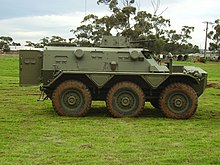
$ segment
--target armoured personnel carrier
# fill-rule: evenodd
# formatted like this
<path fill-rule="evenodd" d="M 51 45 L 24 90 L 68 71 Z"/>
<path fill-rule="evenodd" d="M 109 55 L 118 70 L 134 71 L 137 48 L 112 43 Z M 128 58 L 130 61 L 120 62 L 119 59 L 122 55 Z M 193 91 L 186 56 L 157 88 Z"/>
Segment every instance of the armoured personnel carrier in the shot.
<path fill-rule="evenodd" d="M 43 51 L 35 50 L 20 50 L 20 86 L 41 85 L 40 89 L 45 96 L 41 96 L 41 99 L 51 98 L 54 109 L 59 115 L 70 116 L 84 116 L 90 109 L 92 100 L 102 100 L 106 101 L 107 108 L 114 117 L 132 117 L 140 115 L 144 108 L 145 102 L 150 102 L 156 108 L 160 108 L 166 117 L 180 119 L 186 119 L 191 117 L 196 111 L 198 102 L 198 98 L 203 92 L 206 86 L 207 80 L 207 73 L 198 67 L 173 65 L 172 59 L 165 65 L 158 64 L 153 57 L 153 55 L 149 50 L 141 48 L 130 48 L 128 39 L 123 37 L 116 37 L 104 36 L 100 47 L 57 47 L 49 46 L 45 47 Z"/>

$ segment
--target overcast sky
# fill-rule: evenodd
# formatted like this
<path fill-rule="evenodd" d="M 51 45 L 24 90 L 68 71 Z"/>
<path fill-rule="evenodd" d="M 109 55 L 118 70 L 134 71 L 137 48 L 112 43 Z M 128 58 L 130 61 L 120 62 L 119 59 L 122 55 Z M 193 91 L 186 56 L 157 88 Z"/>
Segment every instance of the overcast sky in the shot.
<path fill-rule="evenodd" d="M 80 25 L 80 23 L 85 15 L 92 13 L 100 16 L 104 16 L 110 12 L 107 7 L 103 5 L 97 5 L 97 0 L 40 0 L 36 1 L 32 0 L 21 0 L 17 1 L 13 0 L 0 0 L 0 36 L 9 36 L 13 38 L 15 42 L 19 42 L 25 45 L 25 41 L 39 42 L 39 40 L 45 37 L 50 37 L 54 35 L 57 35 L 67 39 L 73 37 L 73 34 L 69 31 Z M 158 13 L 162 12 L 165 9 L 167 9 L 162 16 L 167 19 L 171 20 L 172 29 L 179 31 L 183 25 L 196 27 L 192 36 L 193 38 L 191 42 L 202 48 L 204 47 L 205 31 L 204 32 L 205 26 L 204 21 L 214 22 L 216 19 L 220 19 L 220 0 L 161 0 L 160 8 Z M 140 6 L 140 10 L 145 10 L 151 13 L 153 12 L 153 8 L 151 4 L 151 0 L 136 0 Z"/>

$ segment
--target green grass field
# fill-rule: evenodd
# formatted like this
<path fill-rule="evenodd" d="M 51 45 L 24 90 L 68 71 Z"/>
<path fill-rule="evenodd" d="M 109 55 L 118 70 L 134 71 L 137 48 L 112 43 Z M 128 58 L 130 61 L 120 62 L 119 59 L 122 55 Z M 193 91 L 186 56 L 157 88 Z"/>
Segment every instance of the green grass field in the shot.
<path fill-rule="evenodd" d="M 103 164 L 200 164 L 220 164 L 220 63 L 196 64 L 192 62 L 177 62 L 183 64 L 198 66 L 209 72 L 208 82 L 209 86 L 199 100 L 199 106 L 194 116 L 188 120 L 178 120 L 165 118 L 161 112 L 155 109 L 147 102 L 144 113 L 140 117 L 134 118 L 112 118 L 105 107 L 105 102 L 93 102 L 92 108 L 86 117 L 65 117 L 59 116 L 54 112 L 50 101 L 41 102 L 37 102 L 39 95 L 39 91 L 38 87 L 19 87 L 18 82 L 18 55 L 11 56 L 0 56 L 0 159 L 0 164 Z"/>

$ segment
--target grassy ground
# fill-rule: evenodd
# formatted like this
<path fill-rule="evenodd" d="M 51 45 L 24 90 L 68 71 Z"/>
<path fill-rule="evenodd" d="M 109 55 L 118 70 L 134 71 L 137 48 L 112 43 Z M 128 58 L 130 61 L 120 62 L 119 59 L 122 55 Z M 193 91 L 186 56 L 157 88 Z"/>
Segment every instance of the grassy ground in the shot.
<path fill-rule="evenodd" d="M 39 92 L 38 87 L 27 87 L 23 88 L 18 86 L 18 56 L 0 56 L 0 156 L 0 164 L 220 164 L 220 69 L 220 63 L 195 64 L 191 62 L 184 63 L 190 65 L 198 66 L 209 72 L 209 86 L 199 100 L 199 106 L 195 115 L 190 120 L 177 120 L 164 118 L 162 113 L 152 107 L 147 103 L 144 113 L 139 118 L 129 118 L 115 119 L 108 113 L 103 102 L 93 102 L 92 108 L 89 114 L 85 117 L 79 118 L 58 116 L 53 110 L 51 105 L 51 101 L 41 102 L 37 102 Z"/>

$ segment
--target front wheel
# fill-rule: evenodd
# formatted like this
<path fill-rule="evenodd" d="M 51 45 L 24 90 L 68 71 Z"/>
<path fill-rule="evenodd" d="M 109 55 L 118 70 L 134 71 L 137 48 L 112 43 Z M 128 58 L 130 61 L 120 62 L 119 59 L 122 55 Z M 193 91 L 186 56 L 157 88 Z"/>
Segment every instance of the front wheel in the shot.
<path fill-rule="evenodd" d="M 131 82 L 120 82 L 111 88 L 107 96 L 107 106 L 111 114 L 115 117 L 133 117 L 137 116 L 143 111 L 145 100 L 144 94 L 141 88 L 137 85 Z"/>
<path fill-rule="evenodd" d="M 84 116 L 90 108 L 91 104 L 91 97 L 90 92 L 86 86 L 82 83 L 78 81 L 74 81 L 71 80 L 64 82 L 56 88 L 53 94 L 52 98 L 52 102 L 55 110 L 59 115 L 68 116 Z"/>
<path fill-rule="evenodd" d="M 160 108 L 165 115 L 166 117 L 180 119 L 187 119 L 191 117 L 196 111 L 198 103 L 198 97 L 194 89 L 189 86 L 185 84 L 179 83 L 174 83 L 176 84 L 172 84 L 165 88 L 160 97 L 159 102 Z"/>

